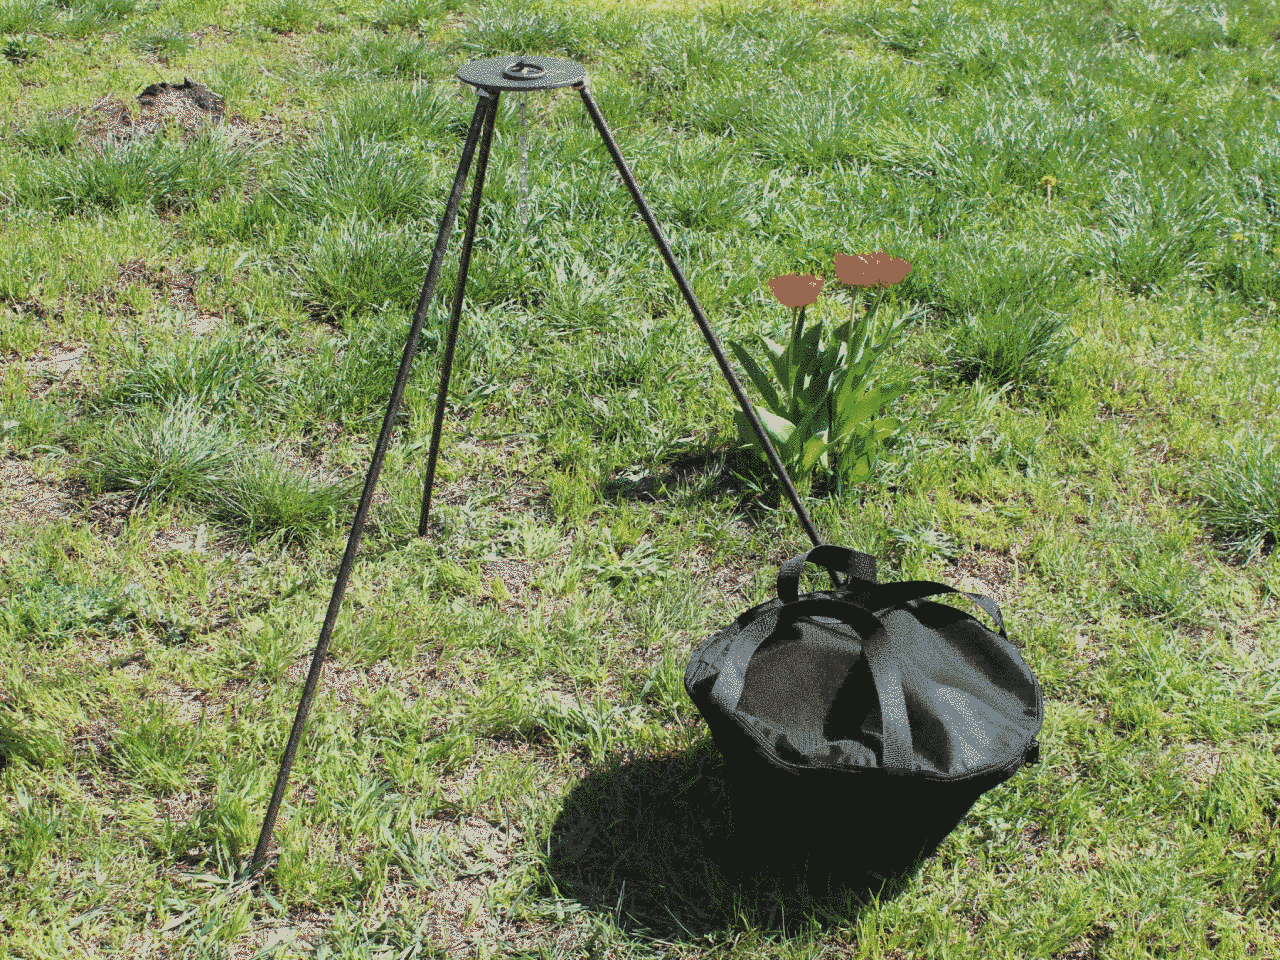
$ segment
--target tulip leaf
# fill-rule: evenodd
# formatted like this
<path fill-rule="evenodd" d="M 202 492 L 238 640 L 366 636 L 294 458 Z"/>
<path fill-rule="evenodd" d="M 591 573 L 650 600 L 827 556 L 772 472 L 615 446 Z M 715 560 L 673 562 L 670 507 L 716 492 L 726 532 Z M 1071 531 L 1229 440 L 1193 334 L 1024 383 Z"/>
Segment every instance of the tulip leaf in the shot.
<path fill-rule="evenodd" d="M 789 349 L 778 344 L 766 337 L 759 338 L 765 348 L 768 361 L 780 383 L 785 386 L 790 383 L 789 371 L 790 365 Z"/>
<path fill-rule="evenodd" d="M 805 472 L 812 470 L 826 452 L 829 445 L 825 436 L 814 436 L 804 444 L 801 456 L 801 467 Z"/>
<path fill-rule="evenodd" d="M 751 355 L 737 341 L 729 341 L 729 346 L 752 382 L 760 393 L 769 409 L 774 410 L 779 409 L 780 401 L 777 392 L 769 378 Z"/>

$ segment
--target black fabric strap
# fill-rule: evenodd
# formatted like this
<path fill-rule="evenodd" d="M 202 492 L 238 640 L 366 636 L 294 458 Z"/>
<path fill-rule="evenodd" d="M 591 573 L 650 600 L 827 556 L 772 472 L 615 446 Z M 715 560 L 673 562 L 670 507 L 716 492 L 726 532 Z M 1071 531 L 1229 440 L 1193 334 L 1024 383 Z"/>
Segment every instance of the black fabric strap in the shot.
<path fill-rule="evenodd" d="M 887 632 L 882 622 L 866 609 L 847 602 L 824 598 L 807 598 L 783 606 L 755 620 L 731 642 L 710 697 L 727 716 L 736 710 L 743 688 L 748 665 L 757 648 L 775 631 L 800 618 L 820 617 L 838 620 L 852 627 L 858 633 L 880 704 L 882 723 L 882 762 L 887 772 L 906 773 L 913 769 L 914 754 L 900 671 L 893 656 Z"/>
<path fill-rule="evenodd" d="M 883 610 L 904 605 L 911 601 L 941 594 L 954 593 L 970 599 L 992 618 L 1002 639 L 1008 639 L 1003 618 L 999 607 L 994 600 L 987 596 L 965 592 L 938 582 L 917 580 L 913 581 L 901 581 L 875 585 L 853 582 L 846 587 L 852 602 L 871 610 Z"/>
<path fill-rule="evenodd" d="M 846 588 L 854 579 L 872 583 L 876 583 L 876 558 L 872 555 L 831 544 L 821 544 L 784 562 L 780 568 L 777 580 L 777 594 L 784 604 L 794 603 L 799 595 L 800 579 L 807 562 L 824 567 L 834 574 L 844 574 Z"/>

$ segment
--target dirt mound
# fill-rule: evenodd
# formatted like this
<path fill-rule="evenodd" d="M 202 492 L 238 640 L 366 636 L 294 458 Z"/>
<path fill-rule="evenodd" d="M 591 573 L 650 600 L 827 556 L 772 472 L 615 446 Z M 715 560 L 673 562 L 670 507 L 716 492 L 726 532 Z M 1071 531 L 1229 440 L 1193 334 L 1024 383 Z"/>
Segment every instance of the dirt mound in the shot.
<path fill-rule="evenodd" d="M 193 108 L 221 118 L 225 116 L 225 103 L 223 99 L 203 85 L 184 77 L 184 82 L 180 85 L 163 82 L 148 86 L 137 97 L 138 102 L 144 109 L 159 113 L 168 113 L 176 116 L 189 112 Z"/>
<path fill-rule="evenodd" d="M 184 78 L 183 84 L 157 83 L 146 87 L 136 98 L 136 107 L 116 97 L 103 98 L 84 113 L 85 140 L 99 149 L 110 143 L 124 142 L 139 136 L 154 134 L 170 124 L 177 124 L 190 136 L 202 125 L 226 120 L 225 100 L 202 84 Z"/>

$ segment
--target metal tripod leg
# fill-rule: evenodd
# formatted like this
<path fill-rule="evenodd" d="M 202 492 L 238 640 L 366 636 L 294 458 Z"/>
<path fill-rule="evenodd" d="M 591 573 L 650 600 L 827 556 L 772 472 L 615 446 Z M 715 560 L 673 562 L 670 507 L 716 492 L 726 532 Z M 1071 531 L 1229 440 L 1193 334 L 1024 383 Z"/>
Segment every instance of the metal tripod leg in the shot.
<path fill-rule="evenodd" d="M 815 546 L 823 542 L 774 447 L 758 419 L 753 407 L 736 376 L 697 299 L 676 261 L 668 243 L 624 159 L 597 105 L 584 84 L 577 84 L 577 89 L 617 168 L 685 299 L 726 380 L 766 454 L 773 471 L 783 488 L 806 533 Z"/>
<path fill-rule="evenodd" d="M 481 95 L 476 106 L 453 185 L 439 230 L 433 254 L 404 350 L 396 379 L 334 586 L 331 598 L 280 767 L 274 790 L 246 876 L 257 871 L 264 865 L 278 814 L 320 677 L 333 630 L 344 596 L 368 513 L 425 320 L 433 298 L 442 262 L 478 141 L 481 147 L 480 164 L 468 219 L 467 240 L 464 255 L 468 254 L 474 230 L 480 194 L 497 108 L 497 96 Z M 455 300 L 453 332 L 455 332 L 458 304 Z"/>
<path fill-rule="evenodd" d="M 455 351 L 466 284 L 486 172 L 493 125 L 500 92 L 480 89 L 479 94 L 483 97 L 492 97 L 493 107 L 482 144 L 461 253 L 441 373 L 428 457 L 418 535 L 425 536 L 428 526 L 430 503 L 434 482 L 448 391 Z"/>

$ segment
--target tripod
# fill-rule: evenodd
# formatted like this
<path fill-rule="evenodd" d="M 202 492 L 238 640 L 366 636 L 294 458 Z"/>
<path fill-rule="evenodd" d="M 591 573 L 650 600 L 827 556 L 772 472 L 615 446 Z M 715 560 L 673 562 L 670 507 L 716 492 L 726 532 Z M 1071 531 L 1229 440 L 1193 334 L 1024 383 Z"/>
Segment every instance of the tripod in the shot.
<path fill-rule="evenodd" d="M 418 534 L 426 535 L 437 459 L 465 289 L 499 99 L 503 91 L 529 91 L 571 87 L 579 93 L 618 170 L 685 299 L 713 355 L 752 428 L 805 531 L 815 546 L 823 542 L 754 410 L 623 157 L 587 85 L 586 69 L 571 60 L 539 57 L 501 57 L 466 63 L 455 76 L 476 88 L 478 99 L 437 239 L 348 540 L 275 785 L 252 860 L 246 872 L 251 874 L 264 866 L 274 828 L 338 616 L 426 316 L 434 296 L 443 258 L 478 142 L 479 151 L 443 358 L 429 451 Z"/>

